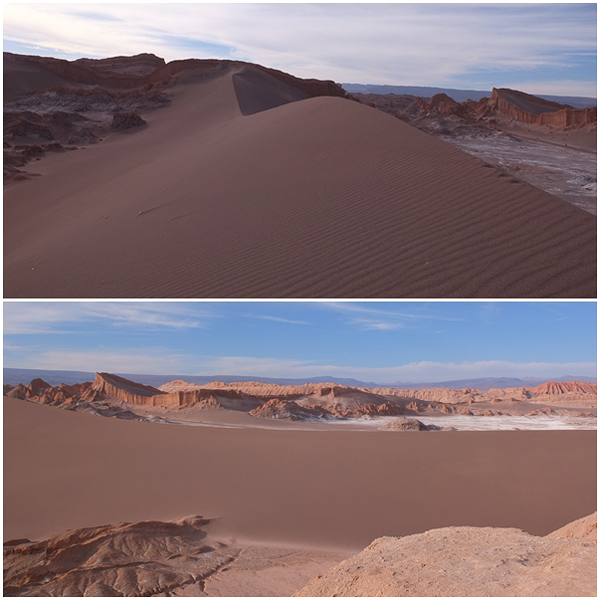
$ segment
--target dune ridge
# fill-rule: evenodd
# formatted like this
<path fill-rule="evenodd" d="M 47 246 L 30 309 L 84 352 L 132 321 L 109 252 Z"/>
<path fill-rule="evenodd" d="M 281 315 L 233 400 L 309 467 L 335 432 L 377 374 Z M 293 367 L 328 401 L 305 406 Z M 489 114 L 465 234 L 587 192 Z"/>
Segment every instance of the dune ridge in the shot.
<path fill-rule="evenodd" d="M 298 87 L 286 78 L 258 68 L 215 61 L 215 65 L 178 70 L 169 86 L 170 106 L 142 114 L 148 125 L 131 135 L 115 133 L 84 151 L 48 155 L 34 165 L 40 176 L 5 186 L 5 295 L 16 297 L 596 297 L 596 219 L 577 208 L 532 187 L 396 119 L 343 97 L 327 95 L 293 100 L 301 92 L 311 96 L 312 83 Z"/>

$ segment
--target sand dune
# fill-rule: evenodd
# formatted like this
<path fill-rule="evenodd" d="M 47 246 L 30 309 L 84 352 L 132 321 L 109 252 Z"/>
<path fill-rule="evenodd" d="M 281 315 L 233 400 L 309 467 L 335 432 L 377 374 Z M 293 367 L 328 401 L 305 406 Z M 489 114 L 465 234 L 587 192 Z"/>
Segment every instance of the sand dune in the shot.
<path fill-rule="evenodd" d="M 15 297 L 596 297 L 596 234 L 594 217 L 522 182 L 384 113 L 341 97 L 301 98 L 304 92 L 251 67 L 228 65 L 211 73 L 193 68 L 179 74 L 169 107 L 143 114 L 148 126 L 132 134 L 112 133 L 101 143 L 79 151 L 49 156 L 27 167 L 42 176 L 9 184 L 5 189 L 5 296 Z"/>
<path fill-rule="evenodd" d="M 320 431 L 178 426 L 112 419 L 6 398 L 4 404 L 4 539 L 28 538 L 36 541 L 69 529 L 123 521 L 168 520 L 194 514 L 222 518 L 211 526 L 211 535 L 227 540 L 272 542 L 283 545 L 359 551 L 379 536 L 412 534 L 443 526 L 469 526 L 519 527 L 532 534 L 543 535 L 596 510 L 596 431 L 567 431 L 447 432 L 404 434 L 396 432 Z"/>

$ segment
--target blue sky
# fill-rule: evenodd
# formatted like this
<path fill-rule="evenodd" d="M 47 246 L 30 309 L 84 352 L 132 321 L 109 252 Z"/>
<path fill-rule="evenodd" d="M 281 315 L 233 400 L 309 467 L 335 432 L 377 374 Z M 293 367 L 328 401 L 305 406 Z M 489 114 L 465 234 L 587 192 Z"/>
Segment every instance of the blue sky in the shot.
<path fill-rule="evenodd" d="M 348 377 L 382 383 L 443 380 L 493 376 L 532 377 L 556 377 L 564 375 L 596 375 L 596 304 L 592 302 L 197 302 L 4 302 L 4 363 L 5 367 L 185 375 L 252 375 L 270 377 L 306 377 L 323 376 Z"/>
<path fill-rule="evenodd" d="M 66 58 L 115 56 L 150 52 L 170 60 L 188 58 L 225 58 L 255 62 L 300 76 L 334 80 L 338 82 L 431 86 L 488 90 L 494 87 L 509 87 L 536 94 L 596 96 L 596 4 L 403 4 L 326 4 L 132 3 L 114 4 L 74 3 L 14 3 L 3 3 L 4 29 L 4 50 Z"/>

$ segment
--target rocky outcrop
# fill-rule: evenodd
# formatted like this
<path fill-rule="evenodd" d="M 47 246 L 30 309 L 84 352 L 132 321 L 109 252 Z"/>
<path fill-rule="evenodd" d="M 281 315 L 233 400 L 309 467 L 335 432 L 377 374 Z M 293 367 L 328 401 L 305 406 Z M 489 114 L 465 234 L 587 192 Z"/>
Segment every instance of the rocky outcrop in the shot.
<path fill-rule="evenodd" d="M 294 596 L 389 596 L 473 596 L 477 597 L 520 596 L 596 596 L 596 541 L 591 537 L 569 537 L 557 532 L 545 537 L 533 536 L 520 530 L 485 527 L 448 527 L 399 538 L 385 537 L 376 540 L 358 555 L 341 563 L 313 580 Z"/>
<path fill-rule="evenodd" d="M 169 382 L 159 389 L 131 381 L 119 376 L 106 373 L 97 373 L 95 381 L 71 386 L 63 385 L 52 387 L 42 380 L 35 380 L 28 386 L 20 384 L 6 390 L 7 396 L 78 410 L 105 410 L 108 405 L 121 402 L 131 405 L 171 408 L 224 408 L 244 411 L 262 418 L 297 420 L 326 417 L 345 418 L 400 416 L 425 412 L 447 414 L 498 416 L 512 412 L 510 404 L 522 401 L 542 405 L 537 410 L 529 411 L 530 415 L 564 416 L 575 415 L 570 410 L 560 411 L 561 404 L 569 408 L 593 408 L 596 402 L 595 385 L 581 382 L 556 383 L 550 382 L 536 388 L 517 388 L 497 389 L 486 392 L 469 388 L 458 390 L 439 388 L 415 390 L 402 390 L 391 388 L 358 388 L 335 384 L 306 384 L 302 386 L 284 386 L 251 382 L 225 384 L 219 381 L 200 386 L 180 380 Z M 489 409 L 486 404 L 499 404 L 503 412 Z M 553 403 L 557 410 L 543 404 Z M 91 402 L 102 404 L 97 406 L 89 406 Z"/>
<path fill-rule="evenodd" d="M 597 123 L 597 111 L 596 106 L 582 109 L 576 109 L 567 105 L 563 105 L 528 94 L 514 90 L 503 88 L 497 89 L 493 87 L 491 99 L 487 103 L 489 109 L 496 110 L 518 121 L 525 123 L 558 127 L 562 128 Z"/>
<path fill-rule="evenodd" d="M 96 373 L 95 381 L 93 383 L 93 388 L 102 392 L 108 396 L 133 404 L 144 403 L 139 399 L 163 395 L 163 392 L 153 387 L 131 381 L 119 376 L 107 373 Z"/>
<path fill-rule="evenodd" d="M 4 595 L 36 595 L 55 596 L 68 595 L 83 596 L 152 595 L 164 593 L 203 578 L 230 561 L 229 557 L 218 551 L 224 545 L 206 545 L 204 526 L 210 522 L 200 516 L 168 522 L 148 521 L 133 524 L 125 523 L 72 530 L 40 542 L 7 543 L 4 549 Z"/>
<path fill-rule="evenodd" d="M 597 394 L 597 384 L 588 382 L 570 381 L 568 382 L 549 382 L 530 389 L 533 394 L 538 395 L 552 395 L 572 393 Z"/>
<path fill-rule="evenodd" d="M 113 116 L 113 120 L 111 126 L 115 130 L 121 131 L 130 129 L 140 127 L 147 124 L 145 120 L 141 118 L 141 116 L 135 113 L 118 113 Z"/>
<path fill-rule="evenodd" d="M 396 396 L 404 398 L 412 398 L 427 402 L 452 403 L 457 403 L 473 401 L 482 401 L 485 397 L 484 393 L 479 389 L 465 388 L 460 390 L 456 390 L 448 388 L 427 388 L 415 390 L 392 388 L 372 388 L 371 392 L 384 396 Z"/>
<path fill-rule="evenodd" d="M 450 116 L 456 116 L 465 119 L 471 119 L 472 117 L 466 104 L 457 102 L 444 93 L 434 95 L 431 99 L 418 98 L 417 102 L 421 113 L 426 116 L 431 113 L 436 113 L 447 117 Z"/>
<path fill-rule="evenodd" d="M 547 537 L 564 538 L 582 538 L 597 541 L 597 512 L 592 514 L 572 522 L 550 533 Z"/>
<path fill-rule="evenodd" d="M 274 398 L 262 405 L 250 411 L 249 414 L 255 417 L 273 419 L 281 419 L 291 421 L 307 421 L 324 418 L 324 417 L 331 416 L 329 412 L 317 407 L 308 408 L 300 406 L 295 402 L 284 399 Z"/>
<path fill-rule="evenodd" d="M 597 122 L 597 108 L 593 107 L 579 109 L 549 101 L 519 91 L 502 88 L 498 89 L 494 88 L 491 98 L 483 98 L 478 101 L 469 100 L 459 103 L 443 93 L 437 94 L 431 98 L 416 98 L 412 96 L 398 95 L 354 94 L 357 100 L 389 113 L 433 134 L 449 135 L 454 132 L 460 133 L 468 130 L 469 135 L 487 135 L 503 130 L 503 122 L 509 120 L 561 130 L 594 126 Z"/>
<path fill-rule="evenodd" d="M 429 426 L 416 419 L 403 418 L 399 418 L 379 428 L 382 430 L 403 431 L 422 431 L 439 430 L 439 427 L 432 425 Z"/>
<path fill-rule="evenodd" d="M 232 540 L 227 544 L 210 538 L 205 527 L 210 521 L 200 515 L 171 521 L 145 521 L 74 529 L 38 542 L 22 538 L 4 542 L 4 596 L 85 597 L 136 596 L 183 596 L 192 597 L 215 596 L 227 597 L 254 596 L 288 597 L 315 576 L 346 558 L 348 554 L 296 548 L 277 548 L 266 546 L 237 546 Z"/>

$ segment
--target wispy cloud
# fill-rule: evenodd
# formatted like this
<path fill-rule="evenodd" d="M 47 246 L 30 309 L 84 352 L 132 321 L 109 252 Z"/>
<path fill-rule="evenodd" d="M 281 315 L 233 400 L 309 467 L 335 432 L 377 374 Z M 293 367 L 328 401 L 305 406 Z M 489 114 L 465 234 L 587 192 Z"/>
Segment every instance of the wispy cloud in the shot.
<path fill-rule="evenodd" d="M 445 321 L 452 322 L 463 321 L 463 317 L 454 317 L 440 314 L 434 309 L 425 307 L 420 310 L 413 310 L 385 308 L 376 307 L 372 305 L 368 306 L 347 302 L 329 302 L 322 304 L 322 307 L 348 317 L 348 322 L 367 330 L 389 331 L 406 327 L 407 323 L 416 323 L 420 321 Z M 381 306 L 390 306 L 386 303 L 381 303 Z"/>
<path fill-rule="evenodd" d="M 384 384 L 439 381 L 488 377 L 535 377 L 550 378 L 568 375 L 594 376 L 596 372 L 596 362 L 516 362 L 496 360 L 452 362 L 422 361 L 383 367 L 352 365 L 328 364 L 317 361 L 275 357 L 229 356 L 212 356 L 185 354 L 162 347 L 139 348 L 135 347 L 113 351 L 101 348 L 90 350 L 74 351 L 61 349 L 51 350 L 38 347 L 30 352 L 6 352 L 5 361 L 6 366 L 14 367 L 62 370 L 102 371 L 173 375 L 238 375 L 262 377 L 307 378 L 318 376 L 352 378 Z"/>
<path fill-rule="evenodd" d="M 282 323 L 292 324 L 299 325 L 309 325 L 308 321 L 303 321 L 284 318 L 275 316 L 263 315 L 254 315 L 248 314 L 246 317 L 256 319 L 267 320 Z"/>
<path fill-rule="evenodd" d="M 90 303 L 86 302 L 66 303 L 40 303 L 4 302 L 4 334 L 31 334 L 56 333 L 69 330 L 71 325 L 100 320 L 112 327 L 140 327 L 150 329 L 186 329 L 203 327 L 212 316 L 208 309 L 195 307 L 182 303 Z"/>

